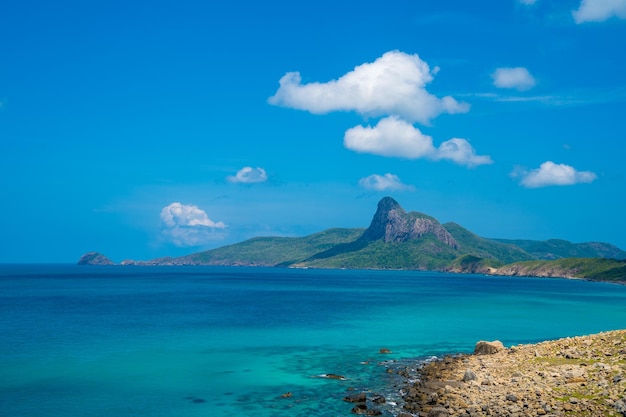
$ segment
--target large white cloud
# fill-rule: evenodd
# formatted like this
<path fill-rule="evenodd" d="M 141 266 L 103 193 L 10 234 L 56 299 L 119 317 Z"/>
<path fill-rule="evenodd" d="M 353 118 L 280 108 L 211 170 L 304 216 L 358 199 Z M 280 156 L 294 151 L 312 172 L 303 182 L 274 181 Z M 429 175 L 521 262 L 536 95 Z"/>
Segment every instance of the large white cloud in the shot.
<path fill-rule="evenodd" d="M 577 10 L 572 11 L 572 14 L 576 23 L 593 22 L 597 22 L 604 21 L 614 16 L 622 19 L 626 19 L 626 0 L 582 0 Z"/>
<path fill-rule="evenodd" d="M 413 186 L 404 184 L 397 175 L 387 173 L 383 175 L 373 174 L 359 180 L 359 185 L 367 189 L 378 191 L 384 191 L 388 190 L 393 191 L 414 190 Z"/>
<path fill-rule="evenodd" d="M 412 125 L 396 117 L 389 117 L 380 120 L 376 126 L 358 126 L 348 129 L 344 135 L 344 147 L 362 153 L 367 153 L 384 156 L 405 158 L 409 159 L 428 158 L 435 160 L 447 159 L 461 165 L 474 166 L 493 163 L 490 157 L 477 155 L 474 149 L 466 139 L 454 138 L 444 142 L 437 149 L 433 145 L 433 139 Z"/>
<path fill-rule="evenodd" d="M 222 222 L 215 222 L 210 219 L 206 212 L 194 205 L 185 205 L 178 202 L 175 202 L 161 209 L 162 233 L 167 239 L 178 246 L 197 246 L 205 244 L 221 236 L 215 232 L 225 229 L 226 225 Z"/>
<path fill-rule="evenodd" d="M 563 164 L 556 164 L 551 161 L 547 161 L 541 164 L 539 168 L 531 170 L 522 174 L 521 184 L 525 187 L 530 188 L 536 188 L 550 186 L 559 186 L 572 185 L 580 183 L 591 183 L 597 178 L 596 174 L 590 171 L 578 171 L 571 166 Z"/>
<path fill-rule="evenodd" d="M 408 121 L 427 124 L 431 119 L 442 113 L 453 113 L 468 112 L 469 104 L 458 102 L 450 96 L 439 98 L 429 93 L 424 87 L 433 80 L 433 74 L 437 71 L 431 71 L 427 63 L 421 60 L 417 54 L 411 55 L 398 51 L 390 51 L 371 63 L 361 64 L 339 78 L 325 83 L 315 82 L 303 84 L 299 72 L 289 72 L 280 79 L 280 86 L 275 95 L 269 98 L 268 103 L 322 114 L 334 111 L 354 111 L 367 116 L 383 116 L 392 115 L 399 116 Z"/>
<path fill-rule="evenodd" d="M 526 68 L 522 67 L 513 67 L 511 68 L 497 68 L 492 75 L 493 83 L 496 87 L 503 88 L 510 88 L 520 90 L 520 91 L 527 90 L 535 86 L 536 82 L 534 78 Z"/>
<path fill-rule="evenodd" d="M 233 176 L 228 176 L 227 179 L 229 182 L 236 183 L 258 183 L 267 181 L 268 178 L 265 170 L 259 167 L 255 168 L 249 167 L 243 167 Z"/>

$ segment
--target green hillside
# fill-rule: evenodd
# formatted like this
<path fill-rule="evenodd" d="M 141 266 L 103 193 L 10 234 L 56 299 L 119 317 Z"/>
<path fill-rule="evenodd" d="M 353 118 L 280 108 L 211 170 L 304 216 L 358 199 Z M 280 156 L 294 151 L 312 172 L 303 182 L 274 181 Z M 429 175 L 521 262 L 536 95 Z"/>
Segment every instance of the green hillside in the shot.
<path fill-rule="evenodd" d="M 505 264 L 519 261 L 537 259 L 517 245 L 483 238 L 475 234 L 455 223 L 451 222 L 443 225 L 445 229 L 449 231 L 459 244 L 459 252 L 463 254 L 467 254 L 482 258 L 491 259 Z"/>
<path fill-rule="evenodd" d="M 402 269 L 425 270 L 437 270 L 442 268 L 457 257 L 458 252 L 452 248 L 431 237 L 426 237 L 422 239 L 399 243 L 386 243 L 381 240 L 373 241 L 354 251 L 344 251 L 328 257 L 313 258 L 297 264 L 297 266 L 324 268 L 369 269 Z"/>
<path fill-rule="evenodd" d="M 545 241 L 523 240 L 495 239 L 490 240 L 513 245 L 521 248 L 530 254 L 536 259 L 547 259 L 545 260 L 564 258 L 587 258 L 594 257 L 618 259 L 626 259 L 626 252 L 613 245 L 599 242 L 573 243 L 566 240 L 556 239 L 552 239 Z"/>
<path fill-rule="evenodd" d="M 234 265 L 265 266 L 288 265 L 302 260 L 340 244 L 354 241 L 362 234 L 364 229 L 348 229 L 336 228 L 327 230 L 305 237 L 258 237 L 239 243 L 211 250 L 190 255 L 180 258 L 184 263 L 193 264 L 216 265 Z"/>

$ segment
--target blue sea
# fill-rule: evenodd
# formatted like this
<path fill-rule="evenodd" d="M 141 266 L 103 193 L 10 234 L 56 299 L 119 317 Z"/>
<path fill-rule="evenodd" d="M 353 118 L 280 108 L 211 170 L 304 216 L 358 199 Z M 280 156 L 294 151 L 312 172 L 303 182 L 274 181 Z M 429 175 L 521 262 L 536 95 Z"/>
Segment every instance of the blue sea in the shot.
<path fill-rule="evenodd" d="M 507 346 L 563 337 L 626 328 L 626 286 L 559 279 L 519 278 L 404 271 L 372 271 L 221 267 L 106 267 L 63 265 L 0 265 L 0 417 L 47 417 L 134 416 L 157 417 L 240 416 L 349 416 L 351 406 L 341 399 L 351 393 L 365 391 L 386 395 L 388 402 L 380 407 L 388 417 L 398 413 L 402 404 L 398 395 L 400 377 L 386 370 L 401 367 L 414 368 L 420 361 L 447 353 L 471 352 L 477 340 L 500 340 Z M 325 373 L 343 375 L 345 380 L 322 378 Z M 385 347 L 391 354 L 379 353 Z"/>

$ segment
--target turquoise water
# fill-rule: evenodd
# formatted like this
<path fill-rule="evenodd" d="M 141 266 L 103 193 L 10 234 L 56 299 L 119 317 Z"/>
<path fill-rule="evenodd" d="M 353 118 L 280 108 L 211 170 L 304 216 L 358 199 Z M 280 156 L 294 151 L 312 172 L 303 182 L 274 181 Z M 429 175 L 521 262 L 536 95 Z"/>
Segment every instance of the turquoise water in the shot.
<path fill-rule="evenodd" d="M 353 389 L 380 392 L 399 403 L 385 405 L 385 416 L 395 415 L 400 406 L 394 385 L 400 382 L 385 369 L 415 365 L 416 360 L 446 353 L 471 351 L 476 341 L 499 339 L 507 345 L 626 328 L 626 286 L 557 279 L 515 278 L 400 271 L 357 271 L 198 267 L 93 267 L 65 265 L 0 265 L 0 416 L 164 416 L 350 416 L 350 405 L 340 400 Z M 328 373 L 344 375 L 346 380 L 325 379 L 317 376 Z M 378 354 L 380 348 L 391 349 L 391 355 Z M 289 399 L 280 395 L 291 391 Z"/>

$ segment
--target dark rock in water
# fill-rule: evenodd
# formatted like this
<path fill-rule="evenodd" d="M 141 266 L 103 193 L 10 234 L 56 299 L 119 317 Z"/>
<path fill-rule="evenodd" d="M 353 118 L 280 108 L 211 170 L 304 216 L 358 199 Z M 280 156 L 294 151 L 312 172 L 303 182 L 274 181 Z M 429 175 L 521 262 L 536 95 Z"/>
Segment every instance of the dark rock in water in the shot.
<path fill-rule="evenodd" d="M 336 374 L 328 373 L 330 374 L 321 374 L 320 377 L 324 378 L 340 380 L 346 380 L 346 378 L 344 376 Z"/>
<path fill-rule="evenodd" d="M 89 252 L 81 256 L 77 264 L 80 265 L 116 265 L 109 258 L 97 252 Z"/>
<path fill-rule="evenodd" d="M 365 404 L 361 403 L 353 407 L 351 411 L 354 414 L 370 416 L 375 416 L 382 415 L 382 411 L 375 409 L 369 409 Z"/>
<path fill-rule="evenodd" d="M 385 397 L 381 395 L 376 395 L 378 396 L 374 396 L 371 401 L 376 404 L 385 404 L 386 402 L 386 401 Z"/>
<path fill-rule="evenodd" d="M 194 403 L 206 403 L 206 400 L 205 400 L 201 398 L 195 398 L 191 401 Z"/>
<path fill-rule="evenodd" d="M 367 398 L 365 393 L 361 393 L 357 394 L 344 397 L 343 400 L 347 402 L 354 403 L 362 403 L 366 402 Z"/>

